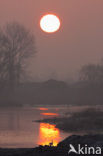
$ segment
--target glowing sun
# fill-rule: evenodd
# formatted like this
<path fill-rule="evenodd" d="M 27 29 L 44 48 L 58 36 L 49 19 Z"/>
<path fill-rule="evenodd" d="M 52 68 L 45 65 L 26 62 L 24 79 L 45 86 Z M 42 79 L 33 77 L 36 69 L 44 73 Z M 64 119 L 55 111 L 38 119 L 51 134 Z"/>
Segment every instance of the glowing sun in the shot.
<path fill-rule="evenodd" d="M 53 33 L 59 30 L 61 23 L 59 17 L 55 16 L 57 15 L 51 14 L 47 14 L 43 16 L 40 21 L 40 26 L 43 31 L 49 33 Z"/>

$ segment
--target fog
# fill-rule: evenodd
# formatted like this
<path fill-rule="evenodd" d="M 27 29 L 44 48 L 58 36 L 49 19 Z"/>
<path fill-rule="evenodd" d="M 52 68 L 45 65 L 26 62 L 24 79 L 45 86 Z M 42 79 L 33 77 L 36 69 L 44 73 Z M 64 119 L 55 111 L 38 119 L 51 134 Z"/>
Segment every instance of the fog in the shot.
<path fill-rule="evenodd" d="M 77 72 L 83 64 L 94 63 L 100 62 L 103 56 L 102 51 L 103 53 L 103 42 L 102 44 L 103 38 L 103 0 L 84 0 L 86 1 L 80 0 L 51 0 L 53 1 L 47 0 L 28 0 L 30 1 L 24 0 L 20 1 L 16 0 L 0 0 L 0 20 L 1 26 L 8 22 L 16 21 L 24 25 L 34 33 L 36 42 L 36 47 L 38 52 L 35 58 L 31 59 L 28 65 L 28 70 L 32 71 L 32 75 L 35 80 L 44 80 L 49 78 L 53 78 L 61 80 L 71 80 L 72 77 L 76 80 Z M 60 18 L 62 23 L 61 28 L 57 33 L 51 34 L 47 34 L 41 31 L 39 24 L 40 17 L 44 14 L 50 12 L 57 14 Z"/>

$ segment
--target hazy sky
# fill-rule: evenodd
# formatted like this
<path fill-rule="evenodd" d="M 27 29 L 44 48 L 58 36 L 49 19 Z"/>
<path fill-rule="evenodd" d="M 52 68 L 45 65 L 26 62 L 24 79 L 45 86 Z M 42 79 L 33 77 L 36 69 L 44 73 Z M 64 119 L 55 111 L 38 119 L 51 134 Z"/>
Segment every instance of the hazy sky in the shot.
<path fill-rule="evenodd" d="M 24 25 L 32 31 L 35 35 L 36 41 L 36 45 L 38 52 L 36 58 L 31 60 L 30 68 L 32 71 L 35 78 L 39 78 L 45 79 L 49 77 L 53 77 L 58 78 L 63 80 L 74 75 L 75 71 L 79 69 L 81 65 L 94 62 L 99 62 L 103 56 L 103 0 L 0 0 L 0 23 L 1 25 L 11 21 L 15 21 L 19 22 Z M 62 24 L 61 29 L 57 33 L 51 34 L 47 34 L 41 31 L 39 24 L 40 17 L 44 14 L 49 13 L 47 12 L 51 12 L 56 14 L 60 17 Z"/>

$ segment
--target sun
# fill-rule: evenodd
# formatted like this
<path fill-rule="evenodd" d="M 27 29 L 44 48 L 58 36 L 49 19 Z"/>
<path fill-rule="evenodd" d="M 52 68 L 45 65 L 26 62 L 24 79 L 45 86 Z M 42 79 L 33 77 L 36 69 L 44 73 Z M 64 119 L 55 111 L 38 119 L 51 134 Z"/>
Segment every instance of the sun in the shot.
<path fill-rule="evenodd" d="M 47 14 L 43 16 L 40 20 L 40 26 L 43 31 L 49 33 L 53 33 L 59 30 L 61 23 L 59 17 L 53 14 Z"/>

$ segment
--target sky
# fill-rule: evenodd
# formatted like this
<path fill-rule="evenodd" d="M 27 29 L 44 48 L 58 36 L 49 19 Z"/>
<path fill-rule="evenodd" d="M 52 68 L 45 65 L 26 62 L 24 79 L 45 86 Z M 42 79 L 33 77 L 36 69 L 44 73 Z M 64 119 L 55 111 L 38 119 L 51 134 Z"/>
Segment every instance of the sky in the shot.
<path fill-rule="evenodd" d="M 1 26 L 8 22 L 12 22 L 14 21 L 18 22 L 28 28 L 35 36 L 37 52 L 36 57 L 31 59 L 28 68 L 32 73 L 35 80 L 45 80 L 51 78 L 62 80 L 68 80 L 68 81 L 77 76 L 76 72 L 77 73 L 82 65 L 90 63 L 98 63 L 103 57 L 103 0 L 0 0 L 0 24 Z M 57 14 L 61 20 L 61 29 L 57 32 L 52 34 L 48 34 L 42 31 L 39 26 L 40 17 L 49 12 L 52 13 Z"/>

